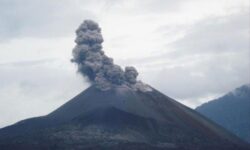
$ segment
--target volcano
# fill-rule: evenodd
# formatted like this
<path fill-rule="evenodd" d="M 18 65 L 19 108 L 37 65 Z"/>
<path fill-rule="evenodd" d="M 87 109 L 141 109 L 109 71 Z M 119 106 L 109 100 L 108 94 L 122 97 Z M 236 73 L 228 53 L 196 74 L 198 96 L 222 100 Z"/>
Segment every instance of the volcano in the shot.
<path fill-rule="evenodd" d="M 137 150 L 141 149 L 168 150 L 168 149 L 175 150 L 208 150 L 245 150 L 249 149 L 248 145 L 221 127 L 215 124 L 198 113 L 191 109 L 166 96 L 158 91 L 152 88 L 146 91 L 136 90 L 126 86 L 118 86 L 107 91 L 102 91 L 93 86 L 87 89 L 51 113 L 45 116 L 33 118 L 21 121 L 13 125 L 0 129 L 0 146 L 1 150 L 14 150 L 18 149 L 33 150 L 47 150 L 51 149 L 55 150 L 72 149 L 76 150 L 99 149 L 133 149 Z"/>
<path fill-rule="evenodd" d="M 198 113 L 170 98 L 166 96 L 150 86 L 142 82 L 137 80 L 138 73 L 135 67 L 131 66 L 124 67 L 125 69 L 114 63 L 112 58 L 106 56 L 102 48 L 103 36 L 102 38 L 101 29 L 97 23 L 91 20 L 85 20 L 76 31 L 76 45 L 73 51 L 73 57 L 71 61 L 77 65 L 79 73 L 86 77 L 91 84 L 90 87 L 68 102 L 49 114 L 45 116 L 33 118 L 21 121 L 13 125 L 0 129 L 0 150 L 100 150 L 98 149 L 107 150 L 245 150 L 250 149 L 248 145 L 224 129 L 205 118 Z"/>

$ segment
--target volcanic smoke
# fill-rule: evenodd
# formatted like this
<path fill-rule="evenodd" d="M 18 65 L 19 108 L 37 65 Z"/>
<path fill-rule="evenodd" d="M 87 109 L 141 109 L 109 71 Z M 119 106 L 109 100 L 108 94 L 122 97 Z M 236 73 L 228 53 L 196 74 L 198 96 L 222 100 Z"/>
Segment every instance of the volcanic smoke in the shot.
<path fill-rule="evenodd" d="M 78 67 L 78 72 L 87 77 L 92 84 L 97 88 L 103 91 L 109 90 L 113 87 L 118 86 L 127 86 L 133 89 L 143 91 L 148 91 L 152 89 L 149 86 L 137 80 L 138 73 L 135 67 L 129 66 L 125 67 L 125 71 L 118 65 L 114 64 L 113 59 L 105 55 L 104 51 L 102 49 L 103 38 L 101 33 L 101 29 L 97 23 L 91 20 L 85 20 L 79 27 L 76 31 L 76 37 L 75 41 L 76 45 L 73 51 L 73 55 L 72 62 L 76 63 Z"/>

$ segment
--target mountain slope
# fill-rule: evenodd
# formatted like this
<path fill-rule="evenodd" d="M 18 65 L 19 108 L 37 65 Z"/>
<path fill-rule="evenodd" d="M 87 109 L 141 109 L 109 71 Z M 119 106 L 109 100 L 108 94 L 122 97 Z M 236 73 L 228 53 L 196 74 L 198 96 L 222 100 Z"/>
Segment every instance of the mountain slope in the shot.
<path fill-rule="evenodd" d="M 194 111 L 153 89 L 147 92 L 136 91 L 126 86 L 119 86 L 111 90 L 105 91 L 101 91 L 92 86 L 56 110 L 46 116 L 25 120 L 13 125 L 0 130 L 0 148 L 10 150 L 18 148 L 23 149 L 97 149 L 101 148 L 106 149 L 171 149 L 179 150 L 180 149 L 200 149 L 204 150 L 208 149 L 221 150 L 247 149 L 247 145 L 239 139 L 222 128 L 213 123 Z"/>
<path fill-rule="evenodd" d="M 229 93 L 219 98 L 204 104 L 196 108 L 196 110 L 227 129 L 250 143 L 250 83 L 249 85 L 245 85 L 240 87 Z"/>

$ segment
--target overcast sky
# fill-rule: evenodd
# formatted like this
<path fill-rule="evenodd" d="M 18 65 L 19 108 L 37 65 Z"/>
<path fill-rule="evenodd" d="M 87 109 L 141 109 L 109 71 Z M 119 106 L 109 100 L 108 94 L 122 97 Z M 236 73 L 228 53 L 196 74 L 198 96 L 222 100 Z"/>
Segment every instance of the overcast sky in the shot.
<path fill-rule="evenodd" d="M 222 95 L 237 87 L 250 82 L 250 25 L 249 0 L 177 0 L 173 1 L 167 0 L 38 0 L 0 0 L 0 128 L 25 118 L 47 114 L 73 97 L 90 85 L 76 72 L 76 66 L 70 63 L 71 53 L 74 46 L 75 30 L 85 18 L 97 21 L 101 27 L 104 39 L 104 50 L 107 55 L 114 58 L 115 62 L 121 66 L 134 65 L 140 73 L 139 78 L 169 96 L 190 107 L 194 108 L 202 103 Z"/>

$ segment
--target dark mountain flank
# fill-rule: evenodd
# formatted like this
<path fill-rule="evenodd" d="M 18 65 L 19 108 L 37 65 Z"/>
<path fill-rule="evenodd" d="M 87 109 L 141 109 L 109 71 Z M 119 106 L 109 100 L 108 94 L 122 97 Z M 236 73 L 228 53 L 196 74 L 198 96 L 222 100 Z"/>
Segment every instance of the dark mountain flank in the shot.
<path fill-rule="evenodd" d="M 160 150 L 240 150 L 245 150 L 249 149 L 248 145 L 238 138 L 193 110 L 185 106 L 166 96 L 154 89 L 143 91 L 133 89 L 127 86 L 119 86 L 107 91 L 103 91 L 92 86 L 74 98 L 51 113 L 45 116 L 33 118 L 21 121 L 13 125 L 0 129 L 0 149 L 3 150 L 35 150 L 66 150 L 71 149 L 75 150 L 100 149 L 105 149 L 110 150 L 114 149 L 135 150 L 145 149 Z"/>
<path fill-rule="evenodd" d="M 196 108 L 196 110 L 205 116 L 209 118 L 220 125 L 224 127 L 236 135 L 240 137 L 246 141 L 250 143 L 250 84 L 246 85 L 244 85 L 225 95 L 217 99 L 211 101 L 200 106 Z"/>

